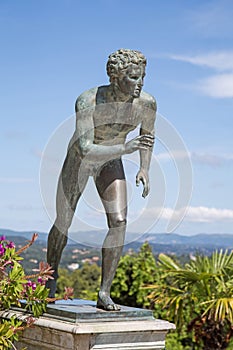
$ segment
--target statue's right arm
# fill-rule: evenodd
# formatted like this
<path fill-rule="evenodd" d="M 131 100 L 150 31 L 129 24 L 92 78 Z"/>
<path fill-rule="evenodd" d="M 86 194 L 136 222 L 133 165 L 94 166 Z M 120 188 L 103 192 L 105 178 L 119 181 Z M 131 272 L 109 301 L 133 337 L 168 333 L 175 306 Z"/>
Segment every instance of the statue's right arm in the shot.
<path fill-rule="evenodd" d="M 106 161 L 120 157 L 125 154 L 131 153 L 139 149 L 144 149 L 148 148 L 148 140 L 146 139 L 146 135 L 136 137 L 136 138 L 127 142 L 127 143 L 108 145 L 94 144 L 94 121 L 93 116 L 95 108 L 95 97 L 88 92 L 83 94 L 77 99 L 75 107 L 76 113 L 76 137 L 78 150 L 81 157 L 90 162 L 101 162 Z"/>
<path fill-rule="evenodd" d="M 94 125 L 93 116 L 95 109 L 95 98 L 88 92 L 82 95 L 77 99 L 75 107 L 76 115 L 76 137 L 79 154 L 88 161 L 93 162 L 100 162 L 107 161 L 111 159 L 119 157 L 125 153 L 125 144 L 119 144 L 112 146 L 103 145 L 94 143 Z"/>

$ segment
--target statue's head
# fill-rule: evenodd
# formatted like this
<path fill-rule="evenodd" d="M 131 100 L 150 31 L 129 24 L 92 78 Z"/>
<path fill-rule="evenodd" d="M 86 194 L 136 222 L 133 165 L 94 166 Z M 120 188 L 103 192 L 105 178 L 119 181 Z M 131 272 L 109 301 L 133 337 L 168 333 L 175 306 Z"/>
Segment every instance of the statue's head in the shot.
<path fill-rule="evenodd" d="M 129 92 L 128 93 L 134 97 L 139 97 L 143 83 L 143 79 L 145 75 L 146 59 L 144 55 L 140 51 L 125 49 L 120 49 L 115 52 L 109 55 L 107 66 L 107 73 L 110 79 L 111 84 L 117 84 L 120 89 L 125 93 Z"/>
<path fill-rule="evenodd" d="M 109 56 L 107 64 L 107 73 L 110 79 L 110 82 L 121 73 L 126 70 L 129 66 L 133 64 L 146 66 L 146 59 L 144 55 L 139 51 L 127 49 L 120 49 L 115 52 L 109 55 Z"/>

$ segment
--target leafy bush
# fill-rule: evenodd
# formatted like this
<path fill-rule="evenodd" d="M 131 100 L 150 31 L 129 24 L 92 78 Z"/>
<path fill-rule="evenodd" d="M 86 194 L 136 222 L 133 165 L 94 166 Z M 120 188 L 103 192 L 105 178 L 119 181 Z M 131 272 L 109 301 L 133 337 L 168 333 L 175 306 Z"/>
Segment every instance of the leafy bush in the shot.
<path fill-rule="evenodd" d="M 151 249 L 150 245 L 146 241 L 141 247 L 139 253 L 133 253 L 130 255 L 125 255 L 121 257 L 116 273 L 115 277 L 113 281 L 111 290 L 111 294 L 115 302 L 124 305 L 135 307 L 141 307 L 150 308 L 151 301 L 148 298 L 149 291 L 142 287 L 145 286 L 143 285 L 152 283 L 156 280 L 157 276 L 156 262 Z"/>
<path fill-rule="evenodd" d="M 34 275 L 26 275 L 21 263 L 23 259 L 20 255 L 23 251 L 30 247 L 38 237 L 38 235 L 34 234 L 28 244 L 16 251 L 14 243 L 7 240 L 5 236 L 0 236 L 0 311 L 9 309 L 12 306 L 23 307 L 30 312 L 25 322 L 18 320 L 14 316 L 10 320 L 1 318 L 0 323 L 0 350 L 16 349 L 13 342 L 18 340 L 20 332 L 26 328 L 31 326 L 35 320 L 32 316 L 37 317 L 41 315 L 46 309 L 46 304 L 52 300 L 48 298 L 48 290 L 45 286 L 46 281 L 50 278 L 53 272 L 48 264 L 41 262 L 38 269 Z M 70 297 L 72 291 L 69 289 L 66 290 L 65 300 Z"/>
<path fill-rule="evenodd" d="M 159 283 L 148 286 L 153 289 L 150 297 L 155 303 L 166 310 L 168 319 L 176 323 L 178 335 L 182 336 L 184 345 L 191 341 L 192 349 L 219 350 L 230 349 L 230 341 L 233 336 L 233 250 L 230 253 L 221 251 L 213 253 L 210 257 L 197 255 L 196 257 L 183 267 L 170 257 L 164 254 L 159 255 L 159 267 L 162 278 Z"/>
<path fill-rule="evenodd" d="M 71 287 L 74 291 L 74 298 L 93 300 L 97 300 L 99 287 L 100 287 L 100 283 L 101 271 L 100 267 L 95 264 L 91 264 L 85 263 L 82 267 L 72 272 L 68 270 L 64 269 L 59 269 L 59 277 L 57 283 L 57 290 L 58 296 L 61 296 L 65 286 Z"/>

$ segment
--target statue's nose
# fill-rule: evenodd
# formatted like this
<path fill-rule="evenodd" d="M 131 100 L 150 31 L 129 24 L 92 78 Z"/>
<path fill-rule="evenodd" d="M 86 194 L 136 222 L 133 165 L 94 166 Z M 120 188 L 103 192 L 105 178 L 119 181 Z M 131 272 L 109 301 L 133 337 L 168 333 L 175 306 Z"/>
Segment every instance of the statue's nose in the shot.
<path fill-rule="evenodd" d="M 143 78 L 141 78 L 138 80 L 138 84 L 139 86 L 143 86 Z"/>

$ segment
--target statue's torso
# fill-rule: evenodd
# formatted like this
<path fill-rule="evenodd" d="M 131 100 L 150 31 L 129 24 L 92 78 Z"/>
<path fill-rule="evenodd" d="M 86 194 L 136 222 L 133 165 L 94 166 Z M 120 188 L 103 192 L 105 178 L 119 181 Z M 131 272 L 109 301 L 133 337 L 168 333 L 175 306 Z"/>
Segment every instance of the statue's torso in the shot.
<path fill-rule="evenodd" d="M 91 113 L 94 126 L 94 143 L 99 144 L 113 145 L 119 143 L 124 143 L 128 133 L 136 128 L 142 121 L 142 119 L 146 117 L 145 103 L 144 103 L 147 98 L 148 94 L 142 92 L 142 97 L 136 98 L 131 102 L 119 102 L 115 100 L 115 97 L 109 85 L 107 86 L 103 86 L 86 91 L 77 100 L 81 109 L 80 113 L 83 113 L 83 120 L 85 120 L 85 113 Z M 77 118 L 79 117 L 77 112 Z"/>

